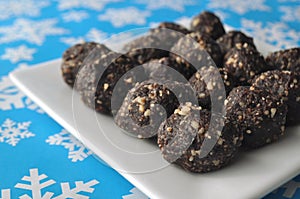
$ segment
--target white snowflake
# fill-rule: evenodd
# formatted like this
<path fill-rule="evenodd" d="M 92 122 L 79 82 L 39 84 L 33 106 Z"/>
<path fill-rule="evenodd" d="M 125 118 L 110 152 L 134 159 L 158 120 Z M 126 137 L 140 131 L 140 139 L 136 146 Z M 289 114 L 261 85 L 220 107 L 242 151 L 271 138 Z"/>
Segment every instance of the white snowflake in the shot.
<path fill-rule="evenodd" d="M 1 192 L 0 198 L 1 197 L 0 199 L 10 199 L 11 197 L 10 198 L 11 192 L 10 194 L 10 189 L 2 189 Z"/>
<path fill-rule="evenodd" d="M 188 28 L 190 24 L 190 22 L 192 18 L 190 17 L 185 16 L 181 17 L 175 20 L 175 22 L 183 26 Z"/>
<path fill-rule="evenodd" d="M 15 17 L 26 16 L 33 17 L 40 16 L 41 10 L 43 8 L 49 5 L 49 1 L 45 0 L 16 0 L 10 1 L 4 0 L 0 0 L 0 20 L 5 20 L 11 17 Z"/>
<path fill-rule="evenodd" d="M 284 197 L 287 198 L 293 198 L 296 192 L 300 187 L 300 182 L 297 182 L 293 180 L 292 180 L 288 182 L 281 187 L 282 188 L 286 189 L 285 190 L 283 194 Z M 273 193 L 277 193 L 278 189 L 273 192 Z"/>
<path fill-rule="evenodd" d="M 79 141 L 73 136 L 63 129 L 60 133 L 47 137 L 49 138 L 45 141 L 51 145 L 60 145 L 62 146 L 69 151 L 68 158 L 72 160 L 72 162 L 82 161 L 86 158 L 92 154 L 92 152 L 88 149 Z"/>
<path fill-rule="evenodd" d="M 9 78 L 5 76 L 0 81 L 0 110 L 8 110 L 26 108 L 33 110 L 39 113 L 43 113 L 45 112 L 41 109 L 33 102 L 22 92 L 17 88 Z M 22 64 L 20 64 L 18 68 L 16 70 L 27 67 L 26 65 Z"/>
<path fill-rule="evenodd" d="M 249 1 L 231 0 L 225 0 L 227 1 L 221 0 L 210 0 L 210 1 L 207 6 L 208 8 L 215 9 L 219 9 L 230 10 L 236 13 L 240 14 L 244 14 L 250 11 L 269 11 L 270 9 L 270 7 L 266 5 L 265 4 L 265 0 L 253 0 Z"/>
<path fill-rule="evenodd" d="M 54 195 L 58 193 L 54 193 L 49 191 L 45 191 L 45 189 L 57 183 L 55 181 L 51 179 L 46 179 L 49 177 L 45 174 L 39 174 L 38 169 L 34 168 L 29 171 L 30 175 L 29 176 L 25 176 L 21 179 L 26 182 L 24 183 L 18 183 L 15 185 L 15 189 L 16 188 L 28 191 L 31 193 L 30 195 L 26 194 L 23 195 L 18 198 L 25 199 L 67 199 L 71 198 L 76 199 L 87 199 L 91 198 L 85 194 L 88 193 L 93 193 L 94 191 L 93 185 L 94 186 L 98 184 L 100 183 L 95 179 L 85 183 L 82 181 L 75 181 L 75 186 L 74 188 L 70 188 L 70 184 L 71 183 L 67 182 L 60 183 L 62 193 L 58 195 Z M 10 195 L 7 195 L 8 198 L 10 198 Z"/>
<path fill-rule="evenodd" d="M 242 29 L 270 49 L 276 50 L 280 49 L 293 47 L 298 45 L 300 41 L 300 32 L 296 32 L 296 31 L 288 27 L 285 23 L 279 22 L 267 22 L 267 23 L 264 27 L 262 23 L 263 22 L 257 22 L 250 20 L 246 19 L 242 19 L 241 23 L 242 25 Z"/>
<path fill-rule="evenodd" d="M 121 197 L 124 199 L 148 199 L 148 197 L 138 189 L 136 188 L 131 189 L 130 191 L 132 194 L 124 196 Z"/>
<path fill-rule="evenodd" d="M 37 50 L 33 48 L 29 48 L 25 45 L 20 45 L 20 46 L 13 48 L 7 48 L 6 47 L 5 52 L 1 57 L 1 59 L 5 60 L 9 60 L 12 63 L 16 63 L 23 60 L 29 60 L 29 61 L 33 59 L 33 56 L 32 56 L 36 51 Z"/>
<path fill-rule="evenodd" d="M 62 14 L 62 18 L 64 22 L 80 22 L 88 18 L 89 16 L 88 12 L 84 11 L 70 11 Z"/>
<path fill-rule="evenodd" d="M 78 43 L 82 43 L 86 41 L 92 41 L 96 42 L 101 43 L 105 40 L 106 40 L 108 36 L 107 33 L 104 32 L 95 28 L 91 28 L 86 34 L 87 35 L 76 37 L 64 37 L 60 38 L 60 40 L 61 42 L 71 46 Z"/>
<path fill-rule="evenodd" d="M 76 8 L 86 8 L 98 11 L 102 10 L 105 6 L 105 5 L 109 3 L 118 2 L 123 1 L 121 0 L 83 0 L 85 1 L 81 0 L 57 0 L 58 2 L 58 9 L 60 10 L 64 10 Z"/>
<path fill-rule="evenodd" d="M 81 37 L 61 37 L 60 40 L 61 42 L 69 46 L 72 46 L 76 44 L 83 43 L 85 42 L 85 38 L 80 36 Z"/>
<path fill-rule="evenodd" d="M 4 122 L 0 127 L 0 142 L 4 142 L 10 145 L 15 146 L 16 146 L 21 139 L 23 139 L 35 136 L 35 134 L 31 133 L 28 129 L 31 123 L 32 122 L 25 122 L 17 123 L 7 118 Z"/>
<path fill-rule="evenodd" d="M 192 5 L 198 4 L 197 3 L 197 1 L 193 0 L 162 0 L 158 1 L 150 0 L 136 0 L 136 2 L 141 4 L 145 4 L 147 5 L 147 9 L 154 10 L 163 8 L 167 8 L 172 9 L 176 11 L 182 12 L 185 10 L 185 6 Z"/>
<path fill-rule="evenodd" d="M 284 13 L 281 17 L 282 20 L 287 21 L 296 21 L 300 22 L 300 6 L 280 6 L 279 9 L 281 11 Z"/>
<path fill-rule="evenodd" d="M 112 34 L 110 38 L 106 39 L 103 43 L 112 50 L 115 51 L 120 52 L 121 50 L 121 46 L 122 46 L 132 40 L 133 37 L 136 36 L 134 33 L 129 31 L 130 32 L 122 32 L 118 34 L 113 35 Z"/>
<path fill-rule="evenodd" d="M 20 18 L 15 20 L 13 24 L 9 26 L 0 26 L 0 44 L 2 43 L 6 43 L 18 41 L 26 41 L 33 44 L 42 45 L 46 37 L 52 35 L 60 35 L 68 33 L 69 32 L 65 29 L 58 27 L 56 27 L 57 21 L 56 19 L 48 19 L 37 21 L 35 21 L 27 19 Z"/>
<path fill-rule="evenodd" d="M 98 16 L 98 19 L 102 21 L 107 21 L 111 22 L 114 27 L 121 27 L 129 24 L 144 25 L 146 22 L 146 18 L 150 16 L 151 13 L 148 11 L 142 11 L 134 7 L 129 7 L 125 8 L 110 8 L 105 11 L 105 13 Z"/>
<path fill-rule="evenodd" d="M 92 41 L 100 43 L 104 42 L 102 41 L 106 39 L 107 39 L 108 36 L 107 33 L 102 31 L 95 28 L 91 28 L 87 34 L 86 33 L 86 37 L 85 35 L 87 41 Z"/>

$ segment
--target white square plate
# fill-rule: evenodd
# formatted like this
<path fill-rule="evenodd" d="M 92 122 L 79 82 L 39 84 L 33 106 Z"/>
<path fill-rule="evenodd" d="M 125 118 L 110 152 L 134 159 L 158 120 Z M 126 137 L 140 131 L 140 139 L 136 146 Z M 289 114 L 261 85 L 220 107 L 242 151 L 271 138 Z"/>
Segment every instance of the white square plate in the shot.
<path fill-rule="evenodd" d="M 231 199 L 254 198 L 258 198 L 263 196 L 293 177 L 300 172 L 300 129 L 297 127 L 287 129 L 287 136 L 278 142 L 263 148 L 249 152 L 242 152 L 234 163 L 218 171 L 205 174 L 194 174 L 186 172 L 174 165 L 170 165 L 152 172 L 150 170 L 158 165 L 165 165 L 166 162 L 163 160 L 155 144 L 145 141 L 139 140 L 124 134 L 115 125 L 112 118 L 95 113 L 78 100 L 78 96 L 74 95 L 73 108 L 72 105 L 72 90 L 63 81 L 60 72 L 60 60 L 54 60 L 54 61 L 43 63 L 30 68 L 13 72 L 10 76 L 14 83 L 52 117 L 65 128 L 80 140 L 98 156 L 115 169 L 128 180 L 151 198 L 169 199 L 196 198 L 207 198 L 212 199 L 227 198 Z M 133 153 L 137 150 L 142 150 L 142 155 Z M 141 172 L 144 169 L 150 172 Z M 128 151 L 123 152 L 125 147 Z"/>

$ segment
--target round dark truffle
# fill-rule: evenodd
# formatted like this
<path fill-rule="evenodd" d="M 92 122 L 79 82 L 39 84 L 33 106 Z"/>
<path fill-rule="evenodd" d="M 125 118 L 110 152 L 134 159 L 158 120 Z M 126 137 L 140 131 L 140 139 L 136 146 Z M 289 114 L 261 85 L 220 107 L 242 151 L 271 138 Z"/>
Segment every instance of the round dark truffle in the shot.
<path fill-rule="evenodd" d="M 150 79 L 157 80 L 164 79 L 162 80 L 178 81 L 183 82 L 182 79 L 183 78 L 187 80 L 195 73 L 195 69 L 188 64 L 182 64 L 177 62 L 169 57 L 162 57 L 164 58 L 154 60 L 150 60 L 150 61 L 143 65 L 145 69 L 146 74 L 148 74 Z M 174 69 L 175 71 L 171 70 L 170 68 Z M 176 71 L 178 72 L 177 74 Z"/>
<path fill-rule="evenodd" d="M 130 90 L 125 99 L 119 111 L 114 119 L 116 124 L 122 129 L 135 136 L 139 138 L 148 138 L 156 136 L 158 128 L 164 119 L 170 116 L 178 106 L 179 104 L 177 97 L 180 98 L 180 94 L 177 96 L 168 88 L 169 86 L 151 82 L 149 80 L 136 85 L 135 87 Z M 171 82 L 175 88 L 177 85 L 177 91 L 181 83 Z M 186 92 L 184 89 L 182 92 Z M 184 93 L 181 94 L 184 96 Z"/>
<path fill-rule="evenodd" d="M 247 87 L 239 86 L 232 90 L 227 98 L 226 103 L 226 114 L 227 118 L 232 124 L 235 129 L 240 132 L 244 133 L 244 138 L 242 146 L 247 149 L 257 148 L 276 141 L 285 134 L 285 125 L 286 121 L 287 107 L 282 97 L 275 96 L 265 90 L 253 87 Z"/>
<path fill-rule="evenodd" d="M 145 36 L 140 37 L 125 45 L 124 45 L 123 49 L 126 53 L 127 51 L 126 56 L 130 57 L 133 60 L 140 64 L 146 63 L 148 61 L 152 59 L 157 59 L 168 56 L 169 52 L 168 49 L 170 48 L 165 48 L 165 51 L 164 48 L 165 44 L 161 42 L 161 41 L 157 36 L 153 34 L 150 34 Z"/>
<path fill-rule="evenodd" d="M 281 97 L 285 100 L 288 106 L 288 112 L 286 120 L 286 125 L 292 125 L 299 124 L 300 120 L 299 114 L 300 110 L 300 72 L 283 71 L 275 70 L 273 71 L 268 71 L 261 74 L 254 79 L 252 86 L 258 88 L 264 89 L 276 96 Z"/>
<path fill-rule="evenodd" d="M 284 70 L 295 71 L 300 72 L 300 49 L 298 46 L 297 48 L 293 48 L 284 50 L 277 51 L 269 54 L 266 58 L 266 62 L 273 68 L 275 69 Z"/>
<path fill-rule="evenodd" d="M 111 98 L 114 91 L 114 87 L 121 77 L 134 67 L 135 67 L 135 62 L 127 56 L 115 52 L 111 52 L 101 56 L 93 56 L 90 60 L 86 60 L 85 64 L 79 72 L 75 85 L 81 96 L 84 103 L 88 106 L 95 109 L 98 112 L 111 115 Z M 121 105 L 121 104 L 129 89 L 135 85 L 137 76 L 132 76 L 131 79 L 128 77 L 124 80 L 128 88 L 118 91 L 119 98 L 120 102 L 117 103 Z"/>
<path fill-rule="evenodd" d="M 207 109 L 211 109 L 211 92 L 214 92 L 214 97 L 216 97 L 216 99 L 214 99 L 214 103 L 219 103 L 223 105 L 226 98 L 226 93 L 228 94 L 232 89 L 234 86 L 234 79 L 226 74 L 226 72 L 222 69 L 224 68 L 218 68 L 211 66 L 206 66 L 202 67 L 191 77 L 189 81 L 192 86 L 197 94 L 199 105 Z"/>
<path fill-rule="evenodd" d="M 191 172 L 202 173 L 216 170 L 221 168 L 228 164 L 235 156 L 243 138 L 241 133 L 239 133 L 230 127 L 230 123 L 226 122 L 221 116 L 212 115 L 208 110 L 202 110 L 202 108 L 198 106 L 194 106 L 190 103 L 185 103 L 175 110 L 173 114 L 165 121 L 161 125 L 158 132 L 158 145 L 162 152 L 163 157 L 169 162 L 174 163 Z"/>
<path fill-rule="evenodd" d="M 87 43 L 77 44 L 67 49 L 63 54 L 61 68 L 62 75 L 64 80 L 69 86 L 73 87 L 78 71 L 82 66 L 83 63 L 85 59 L 93 49 L 95 52 L 96 50 L 99 55 L 100 56 L 108 53 L 112 51 L 105 46 L 106 45 L 96 43 L 94 42 L 85 42 Z"/>
<path fill-rule="evenodd" d="M 173 30 L 179 32 L 183 34 L 187 34 L 191 33 L 191 31 L 179 24 L 177 24 L 173 22 L 163 22 L 159 24 L 158 27 L 152 30 L 153 31 L 155 32 L 157 28 L 158 29 L 163 28 Z"/>
<path fill-rule="evenodd" d="M 269 70 L 269 68 L 265 62 L 263 56 L 255 49 L 251 46 L 246 43 L 242 45 L 239 43 L 227 53 L 226 54 L 224 58 L 224 68 L 226 72 L 236 78 L 236 85 L 250 85 L 251 80 L 258 74 L 259 74 L 268 70 Z"/>
<path fill-rule="evenodd" d="M 225 54 L 232 48 L 235 47 L 236 44 L 241 43 L 242 46 L 245 42 L 246 43 L 256 49 L 256 47 L 253 41 L 253 38 L 246 35 L 242 32 L 233 30 L 234 31 L 230 31 L 220 37 L 216 40 L 220 47 L 224 55 Z"/>
<path fill-rule="evenodd" d="M 194 31 L 198 31 L 202 33 L 208 34 L 211 38 L 216 39 L 225 34 L 225 31 L 221 21 L 216 15 L 210 12 L 206 11 L 203 12 L 193 18 L 191 22 L 191 30 Z"/>
<path fill-rule="evenodd" d="M 178 41 L 171 49 L 170 53 L 170 57 L 177 61 L 179 63 L 187 65 L 189 64 L 192 65 L 196 64 L 200 66 L 210 65 L 216 63 L 214 64 L 221 68 L 223 58 L 220 46 L 212 39 L 208 36 L 198 32 L 194 32 L 189 34 L 185 37 L 178 40 Z"/>

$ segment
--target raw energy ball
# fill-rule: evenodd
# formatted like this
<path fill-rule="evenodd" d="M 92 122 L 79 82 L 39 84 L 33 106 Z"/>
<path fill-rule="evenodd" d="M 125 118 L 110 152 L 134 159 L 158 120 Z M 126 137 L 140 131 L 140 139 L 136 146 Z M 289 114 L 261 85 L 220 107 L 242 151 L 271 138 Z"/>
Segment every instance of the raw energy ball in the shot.
<path fill-rule="evenodd" d="M 190 31 L 178 24 L 173 23 L 169 22 L 160 23 L 159 26 L 150 30 L 149 34 L 136 39 L 129 43 L 124 46 L 124 50 L 128 52 L 127 55 L 135 60 L 139 63 L 142 64 L 152 59 L 157 59 L 168 56 L 169 52 L 171 48 L 180 38 L 186 36 L 184 35 L 190 32 Z"/>
<path fill-rule="evenodd" d="M 287 110 L 287 106 L 284 102 L 283 97 L 273 95 L 265 90 L 253 87 L 245 87 L 241 86 L 233 89 L 227 98 L 226 103 L 226 112 L 227 118 L 232 124 L 236 131 L 244 133 L 243 148 L 255 148 L 260 147 L 278 140 L 285 132 L 285 126 Z"/>
<path fill-rule="evenodd" d="M 215 104 L 213 105 L 223 105 L 226 98 L 226 93 L 228 93 L 232 88 L 233 84 L 233 80 L 229 78 L 229 76 L 225 74 L 223 69 L 222 68 L 218 68 L 211 66 L 203 66 L 191 77 L 189 81 L 192 86 L 195 90 L 197 94 L 198 100 L 200 106 L 207 109 L 211 109 L 211 97 L 215 98 L 214 100 L 213 98 Z M 213 94 L 213 96 L 210 95 Z"/>
<path fill-rule="evenodd" d="M 178 40 L 178 41 L 171 49 L 170 53 L 170 57 L 180 64 L 191 65 L 195 65 L 202 66 L 214 64 L 220 67 L 223 59 L 221 49 L 219 45 L 212 39 L 206 35 L 202 34 L 198 32 L 194 32 L 189 34 L 185 37 Z"/>
<path fill-rule="evenodd" d="M 300 48 L 298 47 L 299 48 L 294 48 L 283 50 L 277 51 L 270 54 L 266 57 L 266 61 L 272 68 L 282 70 L 286 70 L 300 72 Z"/>
<path fill-rule="evenodd" d="M 190 103 L 185 103 L 175 110 L 173 115 L 172 115 L 165 121 L 161 125 L 158 132 L 158 145 L 162 152 L 163 157 L 168 161 L 176 164 L 188 171 L 200 173 L 207 172 L 219 169 L 228 164 L 235 156 L 238 148 L 241 144 L 242 134 L 237 132 L 233 129 L 230 128 L 230 123 L 225 122 L 221 116 L 212 116 L 208 110 L 202 110 L 202 108 L 198 106 L 194 106 Z"/>
<path fill-rule="evenodd" d="M 261 74 L 254 79 L 252 86 L 258 88 L 264 89 L 268 91 L 276 96 L 282 97 L 288 106 L 288 112 L 286 121 L 287 125 L 292 125 L 300 123 L 299 111 L 300 113 L 300 72 L 283 71 L 275 70 L 273 71 L 268 71 Z"/>
<path fill-rule="evenodd" d="M 152 60 L 144 64 L 143 66 L 145 69 L 146 74 L 149 75 L 149 78 L 155 80 L 161 80 L 180 81 L 180 79 L 184 78 L 188 80 L 195 72 L 194 68 L 187 64 L 181 64 L 177 62 L 169 57 L 162 57 L 164 58 Z"/>
<path fill-rule="evenodd" d="M 119 79 L 130 70 L 135 67 L 135 62 L 127 56 L 118 53 L 112 52 L 105 55 L 100 56 L 96 56 L 88 60 L 78 74 L 78 77 L 75 85 L 81 96 L 84 103 L 88 106 L 95 109 L 98 112 L 111 115 L 111 98 L 114 91 L 114 88 L 117 82 L 121 80 Z M 138 75 L 134 75 L 131 77 L 127 77 L 127 79 L 124 79 L 126 87 L 119 91 L 118 92 L 120 102 L 114 102 L 121 105 L 121 104 L 128 90 L 136 84 Z"/>
<path fill-rule="evenodd" d="M 269 70 L 269 68 L 265 62 L 263 56 L 255 49 L 251 46 L 246 43 L 243 44 L 243 45 L 239 43 L 233 48 L 228 52 L 226 54 L 224 58 L 224 68 L 227 73 L 235 77 L 237 86 L 238 85 L 250 85 L 251 80 L 258 74 L 259 74 L 268 70 Z"/>
<path fill-rule="evenodd" d="M 236 44 L 241 43 L 242 46 L 245 42 L 246 43 L 249 45 L 250 45 L 256 49 L 256 47 L 253 41 L 253 38 L 246 35 L 243 32 L 239 31 L 230 31 L 220 37 L 216 40 L 219 45 L 221 48 L 223 54 L 226 54 L 231 48 L 235 47 Z"/>
<path fill-rule="evenodd" d="M 140 64 L 146 63 L 148 61 L 152 59 L 157 59 L 168 56 L 169 52 L 165 50 L 162 48 L 164 45 L 158 37 L 153 34 L 152 34 L 140 37 L 125 45 L 123 49 L 127 52 L 126 55 Z"/>
<path fill-rule="evenodd" d="M 155 32 L 159 30 L 157 29 L 164 29 L 162 28 L 167 29 L 173 30 L 175 31 L 183 34 L 187 34 L 191 32 L 191 31 L 179 24 L 178 24 L 171 22 L 163 22 L 159 24 L 157 28 L 152 29 L 151 31 Z"/>
<path fill-rule="evenodd" d="M 193 31 L 197 31 L 209 35 L 211 38 L 216 39 L 225 34 L 225 31 L 221 21 L 216 15 L 210 12 L 205 11 L 201 13 L 193 18 L 191 22 L 191 30 Z"/>
<path fill-rule="evenodd" d="M 67 49 L 63 54 L 61 68 L 62 75 L 64 80 L 69 86 L 73 87 L 78 71 L 81 68 L 83 63 L 86 58 L 91 52 L 96 53 L 100 56 L 108 53 L 112 51 L 105 46 L 106 45 L 96 43 L 94 42 L 85 42 L 87 43 L 77 44 Z"/>
<path fill-rule="evenodd" d="M 157 134 L 157 130 L 162 121 L 167 117 L 169 117 L 178 106 L 179 104 L 177 97 L 175 95 L 167 86 L 156 83 L 146 81 L 136 85 L 135 87 L 130 90 L 125 99 L 122 105 L 115 118 L 115 123 L 122 129 L 140 138 L 147 138 L 155 136 Z"/>

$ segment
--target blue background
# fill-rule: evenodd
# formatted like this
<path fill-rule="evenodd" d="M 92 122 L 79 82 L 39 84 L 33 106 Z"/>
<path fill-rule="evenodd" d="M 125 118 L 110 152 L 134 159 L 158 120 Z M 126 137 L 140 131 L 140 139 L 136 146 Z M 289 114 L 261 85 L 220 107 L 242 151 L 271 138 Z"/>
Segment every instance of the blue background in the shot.
<path fill-rule="evenodd" d="M 10 189 L 11 198 L 17 198 L 25 194 L 32 196 L 31 191 L 14 187 L 18 183 L 26 183 L 22 180 L 22 176 L 29 176 L 30 169 L 38 169 L 39 175 L 46 174 L 49 179 L 53 179 L 56 183 L 42 190 L 40 193 L 53 192 L 56 197 L 61 193 L 60 183 L 68 182 L 73 189 L 76 181 L 88 182 L 95 179 L 99 182 L 93 186 L 94 190 L 90 193 L 79 193 L 90 198 L 147 198 L 115 171 L 99 162 L 91 154 L 81 160 L 73 161 L 67 154 L 84 146 L 76 145 L 75 149 L 68 148 L 63 145 L 51 145 L 46 141 L 52 136 L 61 132 L 63 128 L 41 111 L 7 79 L 7 75 L 14 70 L 61 57 L 63 51 L 80 39 L 102 42 L 111 35 L 134 28 L 147 27 L 162 21 L 182 21 L 182 19 L 189 19 L 194 15 L 204 10 L 208 10 L 218 13 L 224 23 L 237 29 L 241 29 L 274 49 L 288 48 L 300 45 L 300 0 L 291 1 L 283 0 L 255 0 L 251 1 L 219 0 L 202 1 L 190 0 L 182 1 L 178 0 L 156 1 L 139 0 L 131 1 L 116 0 L 112 1 L 96 0 L 83 1 L 77 0 L 72 1 L 64 0 L 52 1 L 48 0 L 40 1 L 28 0 L 12 1 L 0 0 L 0 127 L 0 199 L 5 189 Z M 5 142 L 8 138 L 1 139 L 7 128 L 3 125 L 7 118 L 17 123 L 30 122 L 28 130 L 36 136 L 22 139 L 14 146 Z M 279 188 L 264 198 L 300 198 L 300 193 L 297 189 L 300 184 L 300 176 L 293 179 L 289 184 Z M 115 24 L 113 20 L 100 20 L 101 16 L 107 18 L 110 9 L 117 9 L 115 15 L 121 15 L 128 20 Z M 11 33 L 15 23 L 23 19 L 23 27 L 18 27 L 17 31 Z M 93 27 L 99 37 L 88 37 L 87 35 Z M 37 28 L 39 24 L 46 24 L 48 20 L 53 20 L 52 26 L 44 26 Z M 20 96 L 21 104 L 16 104 L 17 99 L 11 100 L 10 96 Z M 30 30 L 25 38 L 15 39 L 15 35 L 25 35 L 26 31 Z M 72 143 L 71 135 L 65 135 L 69 138 L 63 143 Z M 135 18 L 128 10 L 129 6 L 136 13 Z M 42 42 L 33 42 L 34 35 Z M 287 191 L 286 187 L 293 188 L 294 192 Z M 7 37 L 12 41 L 6 42 L 2 39 Z M 73 39 L 73 42 L 63 42 L 67 39 Z M 71 14 L 75 11 L 75 19 Z M 137 19 L 141 19 L 141 22 L 137 24 Z"/>

